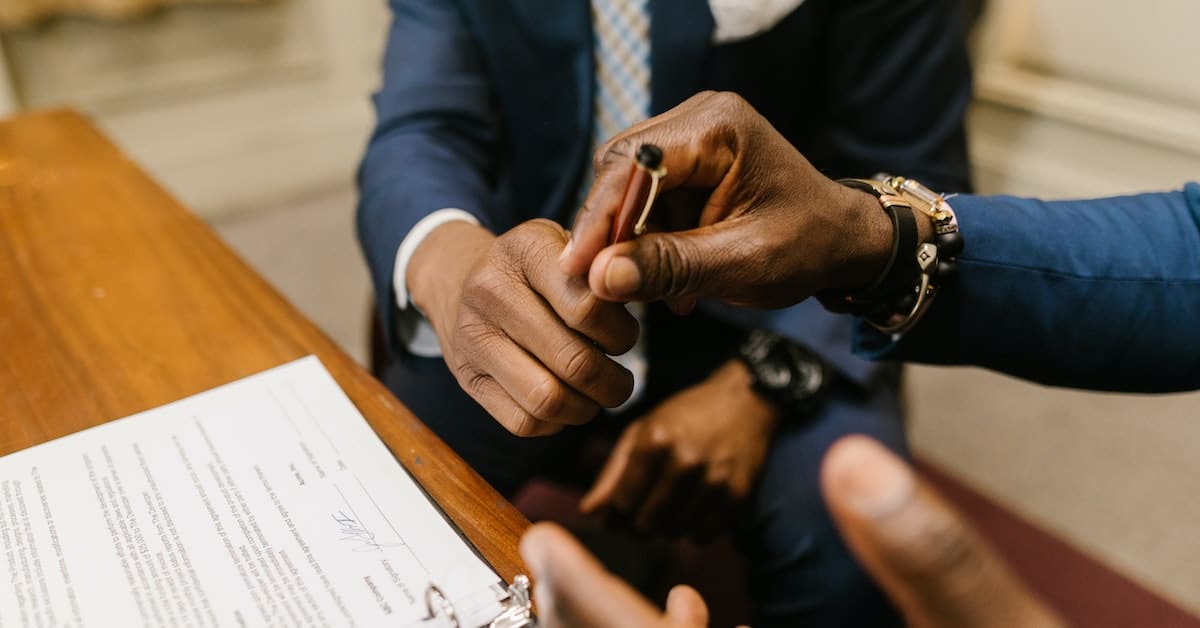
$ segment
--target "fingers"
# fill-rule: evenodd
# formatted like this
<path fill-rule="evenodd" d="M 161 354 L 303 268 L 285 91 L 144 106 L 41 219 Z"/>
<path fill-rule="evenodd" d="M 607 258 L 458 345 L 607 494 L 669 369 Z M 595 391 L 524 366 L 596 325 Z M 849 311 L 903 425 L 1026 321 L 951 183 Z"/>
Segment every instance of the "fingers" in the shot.
<path fill-rule="evenodd" d="M 592 514 L 611 503 L 612 498 L 629 463 L 638 440 L 638 436 L 643 424 L 639 422 L 634 422 L 625 430 L 610 454 L 604 466 L 599 473 L 591 490 L 581 499 L 580 508 L 584 514 Z"/>
<path fill-rule="evenodd" d="M 632 348 L 638 338 L 638 322 L 625 308 L 596 298 L 590 290 L 584 277 L 564 273 L 549 253 L 559 249 L 554 249 L 532 253 L 538 259 L 530 259 L 522 266 L 525 278 L 536 293 L 544 299 L 566 326 L 590 339 L 611 355 L 619 355 Z M 540 237 L 552 241 L 556 247 L 563 247 L 567 236 L 560 225 L 546 220 L 534 220 L 523 226 L 529 229 L 536 229 L 543 232 Z"/>
<path fill-rule="evenodd" d="M 619 355 L 631 350 L 638 338 L 639 325 L 637 320 L 625 307 L 597 298 L 591 291 L 585 276 L 577 276 L 554 281 L 547 281 L 543 278 L 532 278 L 531 283 L 537 292 L 543 296 L 566 326 L 593 341 L 609 355 Z M 552 272 L 562 272 L 555 267 Z"/>
<path fill-rule="evenodd" d="M 593 487 L 581 501 L 581 511 L 590 515 L 604 507 L 626 515 L 637 529 L 643 532 L 657 532 L 675 534 L 689 527 L 689 522 L 679 516 L 687 508 L 696 508 L 695 497 L 702 491 L 705 469 L 698 456 L 691 460 L 677 456 L 666 431 L 642 420 L 632 423 L 622 435 L 599 474 Z"/>
<path fill-rule="evenodd" d="M 554 264 L 553 254 L 558 251 L 565 236 L 562 228 L 547 221 L 530 221 L 497 238 L 486 256 L 464 281 L 447 341 L 447 359 L 462 387 L 511 432 L 524 436 L 554 432 L 537 422 L 565 425 L 584 424 L 597 414 L 601 406 L 616 407 L 627 399 L 633 388 L 633 376 L 586 337 L 568 326 L 563 317 L 577 328 L 594 333 L 612 347 L 625 350 L 637 340 L 637 324 L 623 306 L 595 299 L 580 278 L 574 278 L 575 287 L 567 286 L 569 278 Z M 560 315 L 538 291 L 540 288 L 564 313 Z"/>
<path fill-rule="evenodd" d="M 937 628 L 945 627 L 1058 626 L 1062 623 L 1027 591 L 1001 560 L 933 490 L 924 485 L 907 465 L 876 442 L 861 436 L 850 436 L 834 444 L 822 465 L 822 490 L 833 517 L 856 556 L 901 609 L 909 625 Z"/>
<path fill-rule="evenodd" d="M 565 277 L 557 267 L 552 266 L 547 269 L 554 275 L 538 274 L 529 277 L 531 286 L 545 300 L 565 326 L 596 343 L 606 354 L 619 355 L 629 351 L 637 341 L 639 326 L 636 319 L 624 306 L 599 299 L 591 291 L 585 277 Z"/>
<path fill-rule="evenodd" d="M 580 425 L 589 422 L 599 411 L 599 405 L 565 384 L 554 374 L 506 336 L 498 335 L 477 349 L 477 364 L 483 372 L 491 374 L 492 378 L 517 402 L 522 410 L 536 420 L 569 425 Z"/>
<path fill-rule="evenodd" d="M 664 450 L 647 446 L 646 423 L 639 421 L 628 426 L 610 455 L 593 488 L 581 501 L 581 510 L 586 514 L 591 514 L 603 507 L 629 515 L 634 515 L 660 473 Z"/>
<path fill-rule="evenodd" d="M 652 605 L 627 585 L 606 571 L 602 565 L 562 528 L 554 524 L 542 523 L 533 526 L 523 536 L 520 546 L 521 555 L 532 572 L 535 585 L 534 596 L 539 612 L 539 625 L 550 627 L 592 627 L 597 628 L 662 625 L 663 617 Z M 672 626 L 703 626 L 703 623 L 683 623 L 698 618 L 704 602 L 683 592 L 668 615 Z"/>
<path fill-rule="evenodd" d="M 680 627 L 696 627 L 708 625 L 709 613 L 705 602 L 696 590 L 686 585 L 680 585 L 672 588 L 668 595 L 666 606 L 666 620 L 668 625 Z"/>
<path fill-rule="evenodd" d="M 508 317 L 511 322 L 506 329 L 506 334 L 518 345 L 530 353 L 562 382 L 604 407 L 617 407 L 627 399 L 633 390 L 633 374 L 607 356 L 600 348 L 569 328 L 535 295 L 530 294 L 525 298 L 512 298 L 499 307 L 521 311 Z M 625 313 L 625 308 L 618 305 L 617 309 Z"/>
<path fill-rule="evenodd" d="M 591 290 L 602 299 L 616 301 L 647 301 L 670 299 L 677 303 L 695 303 L 690 297 L 703 296 L 726 296 L 743 283 L 750 268 L 760 264 L 755 258 L 769 256 L 756 240 L 747 238 L 735 220 L 683 232 L 646 234 L 632 241 L 618 244 L 600 251 L 590 269 L 588 280 Z"/>
<path fill-rule="evenodd" d="M 537 220 L 521 226 L 521 231 L 535 233 L 529 239 L 543 244 L 529 251 L 524 244 L 516 244 L 507 254 L 520 262 L 517 267 L 529 286 L 511 287 L 507 290 L 490 289 L 474 290 L 472 294 L 485 295 L 479 304 L 491 317 L 506 321 L 504 332 L 568 385 L 604 407 L 617 407 L 628 398 L 633 388 L 633 375 L 605 355 L 605 351 L 617 354 L 629 350 L 638 338 L 638 323 L 625 307 L 600 300 L 593 295 L 582 278 L 566 276 L 556 265 L 550 255 L 566 236 L 561 227 L 548 221 Z M 510 277 L 501 277 L 499 281 L 510 282 Z"/>
<path fill-rule="evenodd" d="M 548 436 L 563 430 L 563 424 L 538 420 L 530 414 L 518 403 L 489 375 L 481 373 L 475 373 L 465 381 L 460 377 L 460 384 L 469 395 L 474 399 L 493 417 L 512 434 L 524 437 Z"/>
<path fill-rule="evenodd" d="M 726 127 L 729 120 L 706 108 L 716 101 L 733 103 L 738 97 L 732 95 L 707 92 L 695 96 L 669 112 L 646 121 L 616 136 L 598 150 L 594 161 L 596 177 L 585 201 L 576 218 L 570 242 L 559 260 L 562 269 L 570 275 L 584 274 L 597 253 L 607 244 L 614 218 L 619 208 L 631 175 L 632 159 L 638 147 L 648 142 L 663 149 L 666 175 L 661 183 L 661 190 L 665 191 L 684 186 L 713 188 L 718 185 L 733 165 L 735 156 Z"/>
<path fill-rule="evenodd" d="M 560 268 L 567 274 L 573 276 L 583 275 L 592 259 L 609 241 L 611 229 L 632 173 L 628 159 L 632 159 L 632 152 L 628 155 L 622 168 L 619 157 L 615 152 L 611 156 L 611 161 L 599 164 L 594 181 L 588 195 L 576 216 L 570 239 L 559 257 Z M 627 146 L 621 145 L 620 150 L 627 150 Z"/>

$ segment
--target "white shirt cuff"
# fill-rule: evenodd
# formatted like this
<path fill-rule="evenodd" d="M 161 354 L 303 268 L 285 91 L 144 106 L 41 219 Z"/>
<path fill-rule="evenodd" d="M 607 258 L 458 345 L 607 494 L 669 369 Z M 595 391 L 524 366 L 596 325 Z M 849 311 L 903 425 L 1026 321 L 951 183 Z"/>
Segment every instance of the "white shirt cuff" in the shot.
<path fill-rule="evenodd" d="M 408 265 L 420 244 L 437 228 L 449 222 L 462 221 L 478 225 L 479 221 L 474 215 L 460 209 L 446 208 L 433 212 L 415 224 L 398 247 L 393 274 L 393 287 L 399 311 L 399 315 L 396 321 L 396 332 L 400 340 L 412 354 L 423 357 L 440 357 L 441 353 L 437 337 L 432 328 L 418 308 L 411 306 L 407 289 L 406 273 Z"/>

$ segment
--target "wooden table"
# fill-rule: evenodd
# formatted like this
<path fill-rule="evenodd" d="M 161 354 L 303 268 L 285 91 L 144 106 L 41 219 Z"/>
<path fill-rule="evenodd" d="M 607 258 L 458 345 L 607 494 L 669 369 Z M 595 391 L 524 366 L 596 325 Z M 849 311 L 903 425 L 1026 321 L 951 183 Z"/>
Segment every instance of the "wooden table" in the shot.
<path fill-rule="evenodd" d="M 518 537 L 529 523 L 384 388 L 240 259 L 205 225 L 156 184 L 79 114 L 65 111 L 26 115 L 0 124 L 0 455 L 170 402 L 310 354 L 316 354 L 391 450 L 498 572 L 507 580 L 524 570 L 517 552 Z"/>

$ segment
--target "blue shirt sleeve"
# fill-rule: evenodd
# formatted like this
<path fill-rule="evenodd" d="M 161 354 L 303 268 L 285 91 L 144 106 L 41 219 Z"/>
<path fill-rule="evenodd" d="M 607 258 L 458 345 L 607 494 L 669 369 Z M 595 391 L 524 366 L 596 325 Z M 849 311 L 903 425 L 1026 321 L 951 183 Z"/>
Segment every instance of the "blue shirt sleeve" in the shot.
<path fill-rule="evenodd" d="M 860 321 L 854 342 L 857 353 L 868 358 L 983 367 L 1049 385 L 1126 392 L 1164 392 L 1200 389 L 1200 185 L 1191 182 L 1182 191 L 1092 200 L 1051 202 L 1001 196 L 991 197 L 960 196 L 952 199 L 966 243 L 957 278 L 943 290 L 921 323 L 900 340 L 884 336 Z"/>

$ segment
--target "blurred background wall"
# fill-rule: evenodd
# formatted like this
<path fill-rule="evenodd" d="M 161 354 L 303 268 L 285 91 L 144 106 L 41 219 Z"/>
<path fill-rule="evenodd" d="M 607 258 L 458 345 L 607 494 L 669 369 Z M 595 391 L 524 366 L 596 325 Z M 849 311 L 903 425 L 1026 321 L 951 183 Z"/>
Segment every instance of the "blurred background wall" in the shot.
<path fill-rule="evenodd" d="M 237 249 L 355 356 L 365 360 L 368 285 L 353 237 L 353 172 L 372 123 L 368 97 L 375 84 L 388 15 L 383 0 L 272 0 L 240 6 L 184 6 L 113 24 L 88 18 L 59 19 L 1 34 L 0 107 L 6 114 L 28 108 L 74 106 L 92 115 L 140 163 L 223 234 Z M 980 191 L 1062 198 L 1170 188 L 1200 177 L 1200 81 L 1194 77 L 1200 4 L 1187 0 L 1160 0 L 1152 4 L 1109 0 L 992 0 L 974 37 L 978 101 L 970 117 L 972 152 Z M 1200 454 L 1200 395 L 1149 397 L 1086 394 L 1047 389 L 968 369 L 911 369 L 911 435 L 918 454 L 1187 608 L 1200 612 Z"/>
<path fill-rule="evenodd" d="M 376 0 L 269 0 L 244 5 L 189 5 L 154 12 L 140 20 L 113 22 L 77 18 L 54 20 L 3 35 L 10 93 L 19 107 L 74 106 L 87 111 L 115 136 L 133 156 L 197 211 L 208 217 L 249 210 L 346 185 L 366 138 L 371 113 L 367 96 L 377 81 L 377 68 L 386 27 L 386 4 Z"/>

